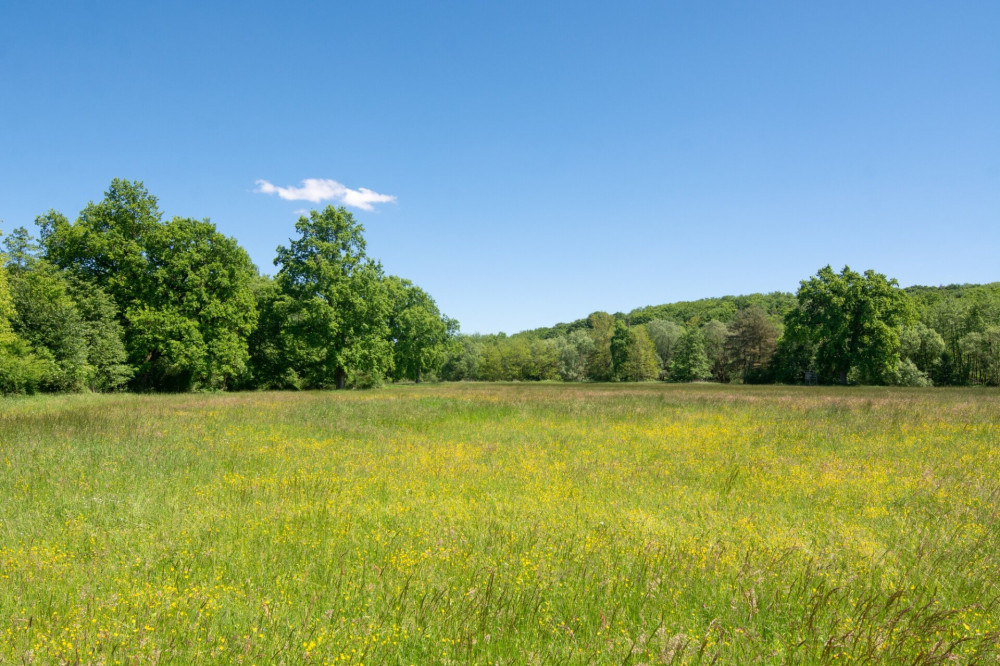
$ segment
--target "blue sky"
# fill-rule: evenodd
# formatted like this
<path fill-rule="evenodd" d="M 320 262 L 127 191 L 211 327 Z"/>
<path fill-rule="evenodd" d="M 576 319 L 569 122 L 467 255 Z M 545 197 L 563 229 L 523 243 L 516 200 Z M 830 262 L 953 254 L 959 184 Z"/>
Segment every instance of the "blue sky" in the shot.
<path fill-rule="evenodd" d="M 0 11 L 0 228 L 7 231 L 54 207 L 72 219 L 89 200 L 99 200 L 113 177 L 142 180 L 168 216 L 206 217 L 242 244 L 263 272 L 273 272 L 274 249 L 293 235 L 297 211 L 345 202 L 365 226 L 369 253 L 428 291 L 465 332 L 510 332 L 580 318 L 595 310 L 624 311 L 643 305 L 758 291 L 791 291 L 823 265 L 879 270 L 907 285 L 997 281 L 1000 277 L 1000 6 L 996 2 L 451 2 L 277 3 L 7 2 Z M 285 196 L 333 196 L 317 202 L 281 198 Z"/>

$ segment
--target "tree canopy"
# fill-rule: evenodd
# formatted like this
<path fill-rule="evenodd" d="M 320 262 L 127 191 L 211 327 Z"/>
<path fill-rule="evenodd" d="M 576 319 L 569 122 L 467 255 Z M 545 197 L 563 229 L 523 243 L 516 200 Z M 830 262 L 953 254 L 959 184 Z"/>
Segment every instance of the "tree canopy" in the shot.
<path fill-rule="evenodd" d="M 810 279 L 802 281 L 797 295 L 798 307 L 786 315 L 787 335 L 814 347 L 813 363 L 820 376 L 846 383 L 852 370 L 857 372 L 862 382 L 880 383 L 892 373 L 899 361 L 900 329 L 913 318 L 913 310 L 908 296 L 900 289 L 896 280 L 868 269 L 863 275 L 845 267 L 838 275 L 827 265 Z"/>
<path fill-rule="evenodd" d="M 386 276 L 380 264 L 366 255 L 363 228 L 346 209 L 329 207 L 298 219 L 297 236 L 276 251 L 277 276 L 261 276 L 243 248 L 208 221 L 179 217 L 165 219 L 156 200 L 141 182 L 114 179 L 100 202 L 90 202 L 73 221 L 52 210 L 36 218 L 41 238 L 37 241 L 22 227 L 7 236 L 0 286 L 0 392 L 137 389 L 158 391 L 242 388 L 311 388 L 376 385 L 388 379 L 422 379 L 438 375 L 458 324 L 440 313 L 432 297 L 406 279 Z"/>

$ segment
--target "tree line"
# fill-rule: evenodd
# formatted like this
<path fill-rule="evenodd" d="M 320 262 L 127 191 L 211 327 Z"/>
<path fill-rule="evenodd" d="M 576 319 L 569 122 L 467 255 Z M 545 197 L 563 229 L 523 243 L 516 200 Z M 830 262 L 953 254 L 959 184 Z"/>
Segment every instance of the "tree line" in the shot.
<path fill-rule="evenodd" d="M 294 239 L 276 249 L 275 276 L 261 275 L 244 249 L 206 220 L 176 217 L 165 220 L 156 200 L 140 182 L 115 179 L 100 202 L 88 204 L 73 222 L 54 210 L 37 217 L 38 238 L 20 227 L 4 238 L 0 262 L 0 394 L 51 391 L 173 391 L 369 387 L 397 380 L 712 381 L 754 383 L 854 383 L 906 385 L 1000 385 L 1000 284 L 905 288 L 883 274 L 825 267 L 801 283 L 797 293 L 752 294 L 650 306 L 623 313 L 596 312 L 583 319 L 511 335 L 459 335 L 457 322 L 441 313 L 431 296 L 409 281 L 386 273 L 380 263 L 367 255 L 363 229 L 344 208 L 328 207 L 299 218 Z"/>
<path fill-rule="evenodd" d="M 897 281 L 870 270 L 861 274 L 846 267 L 838 273 L 828 266 L 801 283 L 797 292 L 731 296 L 640 308 L 629 313 L 596 312 L 581 320 L 514 334 L 459 336 L 442 368 L 444 380 L 677 381 L 705 381 L 756 383 L 854 383 L 914 386 L 945 385 L 1000 385 L 1000 284 L 900 288 Z"/>
<path fill-rule="evenodd" d="M 115 179 L 99 203 L 90 202 L 73 222 L 54 210 L 37 218 L 38 238 L 21 226 L 5 238 L 0 265 L 0 393 L 27 393 L 39 391 L 183 391 L 209 389 L 368 387 L 390 380 L 419 380 L 438 371 L 458 329 L 457 322 L 441 314 L 432 297 L 409 281 L 386 273 L 380 263 L 367 256 L 362 226 L 343 208 L 328 207 L 300 218 L 288 246 L 277 247 L 275 276 L 261 275 L 241 246 L 205 220 L 176 217 L 165 221 L 156 201 L 141 182 Z"/>

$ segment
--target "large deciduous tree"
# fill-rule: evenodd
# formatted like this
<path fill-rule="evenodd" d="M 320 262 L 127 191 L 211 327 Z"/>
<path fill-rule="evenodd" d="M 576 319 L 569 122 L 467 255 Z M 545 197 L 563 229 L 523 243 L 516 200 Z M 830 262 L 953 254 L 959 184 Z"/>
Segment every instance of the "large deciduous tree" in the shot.
<path fill-rule="evenodd" d="M 130 363 L 137 370 L 133 383 L 139 389 L 182 390 L 199 387 L 225 388 L 245 373 L 248 355 L 246 339 L 256 323 L 257 314 L 251 286 L 256 271 L 246 252 L 231 238 L 221 235 L 210 222 L 177 217 L 164 224 L 156 200 L 141 183 L 115 179 L 101 202 L 88 204 L 74 224 L 54 211 L 38 219 L 47 258 L 84 281 L 102 288 L 111 296 L 121 316 Z"/>
<path fill-rule="evenodd" d="M 882 383 L 895 371 L 899 361 L 901 327 L 912 319 L 913 310 L 908 297 L 898 286 L 897 281 L 868 269 L 863 275 L 845 267 L 838 275 L 828 266 L 819 270 L 816 276 L 801 282 L 797 294 L 798 306 L 786 316 L 787 337 L 813 344 L 815 350 L 813 363 L 821 379 L 845 383 L 853 369 L 861 382 Z"/>
<path fill-rule="evenodd" d="M 345 208 L 328 207 L 299 218 L 296 227 L 299 237 L 278 248 L 275 264 L 281 267 L 275 279 L 281 295 L 275 302 L 275 310 L 284 318 L 286 346 L 283 350 L 288 371 L 293 373 L 308 387 L 370 386 L 380 383 L 393 368 L 393 352 L 388 322 L 392 304 L 381 265 L 366 256 L 362 227 Z"/>

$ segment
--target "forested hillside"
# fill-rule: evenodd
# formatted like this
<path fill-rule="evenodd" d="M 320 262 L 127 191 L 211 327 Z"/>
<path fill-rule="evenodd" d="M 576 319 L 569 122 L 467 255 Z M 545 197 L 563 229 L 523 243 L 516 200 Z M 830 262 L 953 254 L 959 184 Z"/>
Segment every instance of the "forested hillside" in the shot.
<path fill-rule="evenodd" d="M 603 381 L 663 380 L 668 381 L 714 380 L 754 383 L 799 382 L 922 385 L 1000 385 L 1000 284 L 899 288 L 895 281 L 870 271 L 862 275 L 846 268 L 838 275 L 828 267 L 803 283 L 797 294 L 779 292 L 703 299 L 638 308 L 627 313 L 596 312 L 580 320 L 514 334 L 460 336 L 442 371 L 444 379 Z"/>

